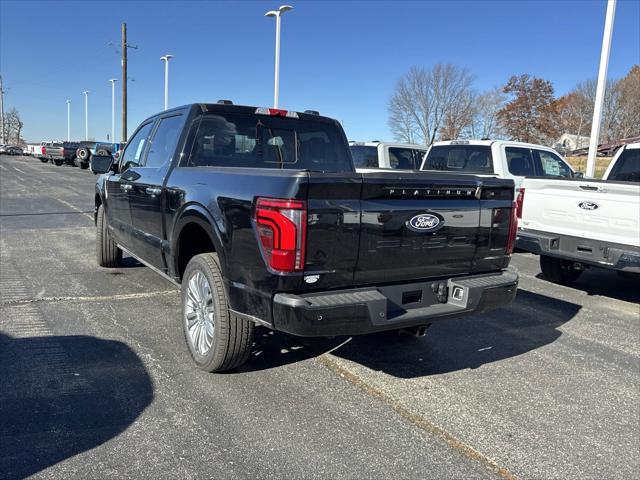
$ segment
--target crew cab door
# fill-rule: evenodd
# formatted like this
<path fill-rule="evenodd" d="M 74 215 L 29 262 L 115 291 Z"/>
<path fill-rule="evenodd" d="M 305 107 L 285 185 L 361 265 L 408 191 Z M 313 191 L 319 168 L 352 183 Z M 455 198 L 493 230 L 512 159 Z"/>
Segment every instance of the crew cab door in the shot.
<path fill-rule="evenodd" d="M 132 244 L 133 252 L 143 260 L 155 267 L 162 270 L 166 269 L 162 242 L 165 237 L 163 216 L 164 206 L 164 181 L 172 161 L 183 125 L 185 116 L 179 113 L 175 113 L 160 118 L 150 137 L 142 165 L 133 166 L 130 171 L 131 177 L 130 182 L 131 188 L 128 193 L 128 202 L 131 215 L 132 229 Z"/>
<path fill-rule="evenodd" d="M 106 181 L 106 209 L 108 224 L 117 242 L 129 249 L 133 248 L 132 235 L 132 223 L 129 205 L 129 192 L 133 189 L 132 182 L 137 175 L 132 169 L 143 161 L 143 156 L 153 124 L 153 121 L 142 124 L 134 134 L 120 158 L 118 172 L 109 176 Z"/>

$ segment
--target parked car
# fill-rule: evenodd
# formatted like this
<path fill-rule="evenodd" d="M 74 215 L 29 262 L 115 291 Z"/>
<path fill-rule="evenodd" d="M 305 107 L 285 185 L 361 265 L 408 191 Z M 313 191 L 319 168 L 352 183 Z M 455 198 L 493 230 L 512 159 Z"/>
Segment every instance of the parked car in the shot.
<path fill-rule="evenodd" d="M 104 267 L 117 267 L 125 251 L 181 287 L 183 313 L 180 321 L 191 356 L 199 367 L 207 371 L 223 371 L 239 366 L 247 359 L 255 324 L 301 336 L 351 335 L 404 329 L 420 335 L 430 323 L 510 304 L 516 293 L 518 275 L 508 267 L 516 233 L 512 180 L 434 172 L 414 172 L 410 175 L 389 170 L 365 174 L 355 172 L 347 141 L 339 122 L 326 117 L 278 109 L 216 104 L 196 104 L 165 111 L 144 121 L 129 140 L 117 164 L 110 156 L 92 156 L 91 170 L 102 175 L 97 178 L 95 200 L 97 263 Z"/>
<path fill-rule="evenodd" d="M 494 175 L 500 178 L 513 179 L 517 192 L 526 177 L 573 178 L 581 175 L 576 173 L 573 169 L 554 149 L 541 145 L 511 141 L 489 140 L 455 140 L 434 143 L 429 149 L 420 169 L 480 175 Z"/>
<path fill-rule="evenodd" d="M 395 143 L 382 142 L 378 141 L 364 142 L 351 141 L 349 144 L 352 157 L 355 168 L 359 170 L 372 169 L 402 169 L 415 170 L 419 169 L 424 156 L 427 151 L 427 147 L 423 145 Z"/>
<path fill-rule="evenodd" d="M 5 154 L 7 152 L 7 148 L 10 146 L 6 144 L 0 144 L 0 154 Z"/>
<path fill-rule="evenodd" d="M 23 155 L 23 153 L 24 153 L 22 148 L 17 146 L 6 146 L 5 148 L 6 150 L 5 154 L 6 153 L 10 155 Z"/>
<path fill-rule="evenodd" d="M 544 277 L 556 283 L 572 284 L 585 269 L 593 266 L 615 270 L 625 273 L 640 274 L 640 142 L 619 149 L 601 180 L 589 179 L 525 179 L 520 192 L 522 206 L 521 215 L 521 228 L 518 233 L 517 246 L 522 249 L 540 255 L 540 265 Z"/>

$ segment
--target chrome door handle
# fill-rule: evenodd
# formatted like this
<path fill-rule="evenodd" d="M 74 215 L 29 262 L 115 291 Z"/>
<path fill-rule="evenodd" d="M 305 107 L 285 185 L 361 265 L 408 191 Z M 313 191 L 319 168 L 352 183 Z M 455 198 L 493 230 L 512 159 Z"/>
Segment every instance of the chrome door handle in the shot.
<path fill-rule="evenodd" d="M 147 187 L 145 191 L 146 191 L 146 193 L 153 196 L 158 195 L 161 193 L 161 188 L 157 187 Z"/>
<path fill-rule="evenodd" d="M 132 185 L 128 184 L 121 184 L 120 187 L 123 191 L 127 192 L 132 190 Z"/>

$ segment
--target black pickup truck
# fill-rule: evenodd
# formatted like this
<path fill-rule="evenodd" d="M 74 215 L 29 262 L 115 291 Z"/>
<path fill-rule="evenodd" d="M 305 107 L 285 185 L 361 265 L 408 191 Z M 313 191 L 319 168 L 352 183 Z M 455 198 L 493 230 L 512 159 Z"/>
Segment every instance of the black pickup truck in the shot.
<path fill-rule="evenodd" d="M 393 171 L 365 174 L 355 172 L 344 132 L 337 121 L 317 114 L 223 104 L 196 104 L 165 111 L 142 122 L 116 162 L 109 156 L 92 156 L 91 171 L 102 174 L 96 182 L 95 209 L 98 265 L 117 268 L 125 251 L 181 287 L 183 310 L 181 323 L 190 353 L 198 366 L 207 371 L 223 371 L 242 365 L 248 356 L 255 324 L 301 336 L 355 335 L 390 330 L 409 330 L 419 334 L 435 320 L 460 316 L 510 304 L 516 293 L 518 277 L 508 266 L 516 235 L 512 180 L 433 172 Z"/>

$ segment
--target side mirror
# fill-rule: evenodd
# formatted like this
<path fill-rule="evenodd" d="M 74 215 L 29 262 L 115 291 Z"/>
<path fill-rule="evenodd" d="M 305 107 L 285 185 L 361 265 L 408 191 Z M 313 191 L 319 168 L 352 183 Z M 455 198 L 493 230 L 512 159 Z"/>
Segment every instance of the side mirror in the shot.
<path fill-rule="evenodd" d="M 574 178 L 584 178 L 584 172 L 574 172 Z"/>
<path fill-rule="evenodd" d="M 90 161 L 90 167 L 91 171 L 95 174 L 101 174 L 106 173 L 113 170 L 114 164 L 113 157 L 110 155 L 92 155 Z"/>

